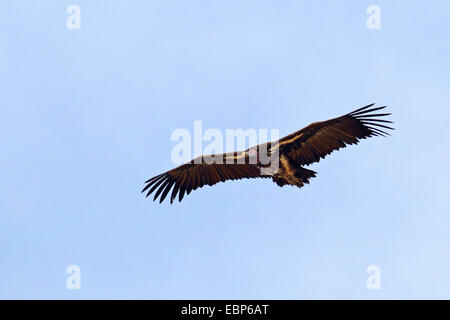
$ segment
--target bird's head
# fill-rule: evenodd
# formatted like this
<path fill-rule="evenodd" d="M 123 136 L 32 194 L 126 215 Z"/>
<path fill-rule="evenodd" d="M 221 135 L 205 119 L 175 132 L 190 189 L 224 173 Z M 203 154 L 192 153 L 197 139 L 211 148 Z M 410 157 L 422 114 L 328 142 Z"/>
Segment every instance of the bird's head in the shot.
<path fill-rule="evenodd" d="M 252 164 L 257 164 L 259 161 L 259 155 L 257 150 L 255 149 L 250 149 L 248 152 L 249 163 Z"/>

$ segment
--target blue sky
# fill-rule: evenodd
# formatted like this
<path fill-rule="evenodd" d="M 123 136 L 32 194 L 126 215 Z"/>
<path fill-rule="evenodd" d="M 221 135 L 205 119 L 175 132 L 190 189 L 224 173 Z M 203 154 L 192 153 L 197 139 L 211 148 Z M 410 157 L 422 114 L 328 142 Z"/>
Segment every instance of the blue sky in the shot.
<path fill-rule="evenodd" d="M 366 299 L 419 298 L 450 298 L 449 123 L 450 82 L 449 1 L 359 1 L 316 3 L 309 1 L 42 1 L 2 1 L 0 13 L 0 78 L 2 151 L 0 177 L 0 298 L 248 299 L 357 298 Z M 305 188 L 279 188 L 269 180 L 229 182 L 195 192 L 176 205 L 154 203 L 140 194 L 145 179 L 174 167 L 169 156 L 174 145 L 170 135 L 177 127 L 192 130 L 194 121 L 202 119 L 204 128 L 278 128 L 282 137 L 312 122 L 335 117 L 372 102 L 388 105 L 397 129 L 390 138 L 375 138 L 340 151 L 311 167 L 319 175 Z M 381 8 L 381 30 L 368 30 L 366 8 L 373 3 Z M 68 30 L 66 7 L 74 4 L 81 8 L 81 30 Z M 77 264 L 81 270 L 81 290 L 68 290 L 66 267 Z M 381 290 L 367 290 L 367 266 L 378 265 L 381 270 Z"/>

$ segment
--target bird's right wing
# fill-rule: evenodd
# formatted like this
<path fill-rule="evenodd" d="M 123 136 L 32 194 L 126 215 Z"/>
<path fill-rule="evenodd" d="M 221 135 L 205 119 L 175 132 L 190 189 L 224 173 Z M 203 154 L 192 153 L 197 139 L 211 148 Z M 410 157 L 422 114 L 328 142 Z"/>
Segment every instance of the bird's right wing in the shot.
<path fill-rule="evenodd" d="M 247 159 L 240 164 L 237 159 L 244 156 L 244 152 L 236 152 L 219 155 L 205 156 L 201 156 L 189 162 L 162 174 L 156 176 L 146 181 L 147 184 L 142 192 L 147 191 L 147 197 L 156 190 L 154 197 L 154 202 L 161 194 L 160 203 L 165 199 L 172 187 L 173 189 L 171 194 L 170 201 L 172 204 L 178 193 L 180 202 L 183 198 L 185 194 L 188 194 L 192 191 L 207 185 L 211 186 L 219 182 L 248 178 L 256 178 L 261 177 L 259 167 L 253 164 L 249 164 Z M 210 157 L 214 157 L 215 161 L 211 161 Z M 222 161 L 217 161 L 217 159 L 222 159 Z M 229 163 L 230 158 L 233 162 Z"/>

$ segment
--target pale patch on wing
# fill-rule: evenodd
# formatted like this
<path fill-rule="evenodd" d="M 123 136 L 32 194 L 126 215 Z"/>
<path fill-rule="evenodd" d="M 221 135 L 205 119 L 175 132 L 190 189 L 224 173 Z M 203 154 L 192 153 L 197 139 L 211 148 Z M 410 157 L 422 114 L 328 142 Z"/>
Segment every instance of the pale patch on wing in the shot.
<path fill-rule="evenodd" d="M 281 141 L 280 145 L 283 145 L 291 143 L 295 141 L 304 135 L 302 134 L 304 133 L 300 133 L 298 134 L 292 138 L 288 140 Z"/>

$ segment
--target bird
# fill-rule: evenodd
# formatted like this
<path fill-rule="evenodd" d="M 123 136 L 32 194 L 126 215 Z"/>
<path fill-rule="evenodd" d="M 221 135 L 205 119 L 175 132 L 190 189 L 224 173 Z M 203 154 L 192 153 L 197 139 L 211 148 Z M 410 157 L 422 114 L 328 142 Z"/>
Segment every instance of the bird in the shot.
<path fill-rule="evenodd" d="M 316 177 L 317 172 L 304 167 L 319 161 L 333 152 L 350 145 L 357 144 L 360 140 L 375 136 L 384 136 L 391 135 L 384 130 L 396 130 L 386 124 L 394 123 L 381 117 L 391 116 L 391 113 L 374 113 L 387 107 L 385 106 L 375 107 L 373 103 L 341 116 L 324 121 L 312 123 L 305 127 L 276 141 L 268 142 L 255 146 L 243 151 L 232 152 L 210 155 L 202 155 L 190 161 L 164 173 L 154 176 L 146 181 L 142 193 L 146 192 L 146 198 L 155 191 L 153 202 L 159 198 L 161 204 L 172 189 L 169 203 L 172 204 L 178 195 L 179 202 L 193 191 L 206 185 L 211 186 L 229 180 L 264 178 L 270 178 L 279 186 L 291 185 L 300 188 L 309 183 L 311 178 Z"/>

